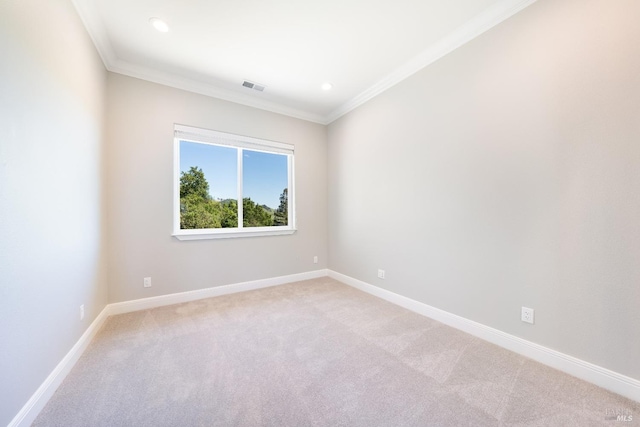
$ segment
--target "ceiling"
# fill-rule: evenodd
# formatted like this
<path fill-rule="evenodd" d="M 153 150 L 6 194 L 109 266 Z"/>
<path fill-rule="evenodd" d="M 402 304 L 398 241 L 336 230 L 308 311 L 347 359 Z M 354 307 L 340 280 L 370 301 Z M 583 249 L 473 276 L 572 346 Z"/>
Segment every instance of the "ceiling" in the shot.
<path fill-rule="evenodd" d="M 135 77 L 315 122 L 327 124 L 531 4 L 536 0 L 327 0 L 320 1 L 282 0 L 72 0 L 109 71 Z M 160 33 L 148 22 L 154 16 L 168 23 L 169 32 Z M 241 86 L 245 79 L 267 87 L 263 92 Z M 326 92 L 320 88 L 329 81 L 334 87 Z"/>

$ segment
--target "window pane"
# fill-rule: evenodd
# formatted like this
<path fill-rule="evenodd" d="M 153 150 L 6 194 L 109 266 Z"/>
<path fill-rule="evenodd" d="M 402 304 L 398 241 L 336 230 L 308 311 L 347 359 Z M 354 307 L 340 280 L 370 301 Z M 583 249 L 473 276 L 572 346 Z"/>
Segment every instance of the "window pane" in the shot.
<path fill-rule="evenodd" d="M 237 212 L 237 149 L 233 148 L 199 143 L 180 141 L 180 229 L 233 228 L 238 227 Z"/>
<path fill-rule="evenodd" d="M 261 152 L 244 149 L 243 155 L 243 227 L 288 226 L 288 159 L 286 155 Z"/>

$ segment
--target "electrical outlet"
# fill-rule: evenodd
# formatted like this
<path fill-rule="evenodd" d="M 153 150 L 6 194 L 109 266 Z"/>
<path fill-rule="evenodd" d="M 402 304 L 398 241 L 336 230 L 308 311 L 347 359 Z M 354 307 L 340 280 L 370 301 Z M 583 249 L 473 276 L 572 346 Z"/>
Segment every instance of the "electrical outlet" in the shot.
<path fill-rule="evenodd" d="M 525 307 L 522 307 L 521 314 L 521 319 L 522 321 L 527 323 L 534 324 L 534 309 L 529 308 Z"/>
<path fill-rule="evenodd" d="M 313 261 L 314 264 L 317 264 L 318 262 L 318 256 L 314 256 Z"/>
<path fill-rule="evenodd" d="M 151 287 L 151 277 L 145 277 L 144 280 L 144 285 L 145 289 L 147 287 Z"/>
<path fill-rule="evenodd" d="M 80 304 L 80 320 L 83 320 L 85 315 L 85 307 L 83 303 L 81 306 Z"/>
<path fill-rule="evenodd" d="M 379 269 L 378 270 L 378 278 L 381 279 L 385 279 L 385 270 Z"/>

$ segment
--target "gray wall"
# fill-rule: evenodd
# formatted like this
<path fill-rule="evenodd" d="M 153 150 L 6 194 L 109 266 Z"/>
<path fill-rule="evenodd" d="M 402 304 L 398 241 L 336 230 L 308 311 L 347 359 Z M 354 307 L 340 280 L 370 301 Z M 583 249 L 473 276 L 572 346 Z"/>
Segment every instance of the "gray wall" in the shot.
<path fill-rule="evenodd" d="M 639 379 L 640 273 L 636 265 L 640 256 L 640 57 L 637 53 L 639 3 L 634 0 L 603 1 L 543 0 L 327 127 L 106 72 L 69 1 L 0 1 L 0 253 L 0 425 L 10 422 L 107 303 L 328 268 Z M 292 236 L 182 242 L 172 239 L 172 129 L 174 122 L 295 144 L 298 232 Z M 522 304 L 536 309 L 536 326 L 518 321 Z M 142 288 L 142 277 L 153 276 L 153 288 Z M 387 280 L 376 279 L 376 269 L 385 268 Z M 86 304 L 87 316 L 79 321 L 79 304 Z"/>
<path fill-rule="evenodd" d="M 107 73 L 70 1 L 0 1 L 0 176 L 0 425 L 7 425 L 72 347 L 107 303 L 104 243 L 102 156 L 104 124 L 103 109 Z M 85 303 L 86 317 L 80 322 L 78 307 Z"/>
<path fill-rule="evenodd" d="M 640 57 L 638 53 L 640 1 L 541 0 L 493 29 L 329 125 L 329 268 L 344 274 L 638 379 L 640 375 L 640 268 Z M 519 321 L 521 305 L 536 309 L 536 324 L 532 326 Z M 376 278 L 377 268 L 386 269 L 386 281 Z"/>
<path fill-rule="evenodd" d="M 320 125 L 120 75 L 110 73 L 108 80 L 108 157 L 109 302 L 117 302 L 310 271 L 327 267 L 327 223 L 326 128 Z M 182 124 L 294 144 L 295 148 L 297 233 L 286 236 L 189 241 L 179 241 L 172 237 L 173 181 L 173 123 Z M 152 276 L 153 287 L 147 289 L 142 286 L 144 276 Z M 314 255 L 319 256 L 319 264 L 313 264 Z"/>

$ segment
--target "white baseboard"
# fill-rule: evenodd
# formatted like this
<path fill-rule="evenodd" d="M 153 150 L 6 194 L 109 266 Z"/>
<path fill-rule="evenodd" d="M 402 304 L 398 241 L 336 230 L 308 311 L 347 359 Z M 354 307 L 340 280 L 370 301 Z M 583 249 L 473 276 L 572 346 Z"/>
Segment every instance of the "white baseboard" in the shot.
<path fill-rule="evenodd" d="M 100 329 L 108 316 L 108 305 L 101 312 L 91 324 L 72 348 L 65 356 L 9 424 L 8 427 L 26 427 L 30 426 L 73 367 L 77 361 L 84 352 L 93 338 Z"/>
<path fill-rule="evenodd" d="M 290 283 L 298 281 L 307 280 L 327 276 L 329 272 L 325 269 L 314 271 L 251 281 L 197 290 L 146 298 L 111 304 L 108 307 L 108 314 L 112 315 L 125 313 L 192 301 L 207 298 L 252 290 Z"/>
<path fill-rule="evenodd" d="M 348 285 L 417 313 L 433 319 L 519 354 L 628 398 L 640 402 L 640 381 L 582 360 L 531 342 L 487 326 L 383 289 L 334 271 L 328 269 L 328 276 Z"/>
<path fill-rule="evenodd" d="M 397 294 L 331 270 L 322 269 L 316 271 L 245 282 L 217 287 L 111 304 L 106 306 L 81 337 L 10 423 L 7 427 L 27 427 L 31 424 L 81 356 L 108 316 L 223 295 L 246 291 L 327 276 L 358 289 L 420 314 L 426 316 L 517 353 L 636 401 L 640 402 L 640 381 L 517 337 Z"/>
<path fill-rule="evenodd" d="M 169 305 L 201 299 L 279 285 L 322 277 L 326 277 L 329 272 L 325 269 L 314 271 L 240 283 L 198 290 L 111 304 L 107 305 L 92 323 L 78 341 L 57 366 L 9 424 L 8 427 L 26 427 L 30 426 L 83 353 L 93 338 L 102 326 L 108 316 Z"/>

